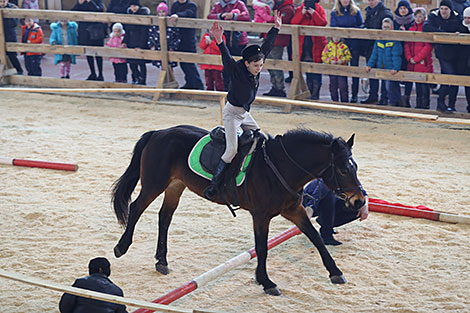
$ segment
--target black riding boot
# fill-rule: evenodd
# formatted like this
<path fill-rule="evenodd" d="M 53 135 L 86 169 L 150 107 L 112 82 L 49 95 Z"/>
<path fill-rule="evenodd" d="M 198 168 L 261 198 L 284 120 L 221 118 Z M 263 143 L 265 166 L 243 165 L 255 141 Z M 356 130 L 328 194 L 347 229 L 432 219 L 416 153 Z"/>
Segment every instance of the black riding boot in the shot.
<path fill-rule="evenodd" d="M 220 160 L 216 170 L 214 174 L 210 185 L 204 190 L 204 196 L 208 199 L 212 201 L 214 201 L 217 194 L 220 190 L 220 188 L 224 180 L 226 169 L 229 167 L 230 163 L 226 163 L 222 160 Z"/>

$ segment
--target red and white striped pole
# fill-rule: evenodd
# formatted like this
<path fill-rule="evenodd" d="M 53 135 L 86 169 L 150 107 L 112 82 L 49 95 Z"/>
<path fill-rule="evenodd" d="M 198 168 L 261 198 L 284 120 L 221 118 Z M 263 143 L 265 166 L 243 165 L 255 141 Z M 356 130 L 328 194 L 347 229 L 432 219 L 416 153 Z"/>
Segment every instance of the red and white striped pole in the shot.
<path fill-rule="evenodd" d="M 63 163 L 43 161 L 34 160 L 18 159 L 12 158 L 0 157 L 0 164 L 4 164 L 17 166 L 32 167 L 60 170 L 71 171 L 78 171 L 78 165 L 76 164 Z"/>
<path fill-rule="evenodd" d="M 247 263 L 257 256 L 254 248 L 251 249 L 221 264 L 209 271 L 204 273 L 201 275 L 166 294 L 152 301 L 154 303 L 165 304 L 169 304 L 213 280 L 220 276 L 241 265 Z M 294 226 L 284 232 L 272 238 L 268 242 L 268 250 L 293 237 L 301 233 L 300 229 L 296 226 Z M 154 311 L 147 309 L 138 309 L 132 313 L 149 313 Z"/>

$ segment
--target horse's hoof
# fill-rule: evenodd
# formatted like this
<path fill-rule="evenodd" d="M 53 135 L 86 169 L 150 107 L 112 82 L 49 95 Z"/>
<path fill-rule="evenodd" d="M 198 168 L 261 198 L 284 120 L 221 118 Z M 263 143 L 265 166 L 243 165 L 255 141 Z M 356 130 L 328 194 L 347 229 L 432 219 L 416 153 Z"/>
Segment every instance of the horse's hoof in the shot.
<path fill-rule="evenodd" d="M 164 265 L 157 263 L 155 265 L 156 270 L 159 272 L 164 275 L 168 275 L 169 273 L 169 269 L 167 265 Z"/>
<path fill-rule="evenodd" d="M 264 292 L 269 295 L 276 296 L 280 296 L 282 294 L 279 288 L 276 286 L 277 287 L 267 288 L 269 289 L 264 289 Z"/>
<path fill-rule="evenodd" d="M 117 244 L 114 248 L 114 254 L 116 258 L 118 258 L 122 256 L 123 255 L 125 254 L 123 253 L 119 250 L 118 246 Z"/>
<path fill-rule="evenodd" d="M 345 275 L 335 275 L 330 277 L 331 282 L 335 284 L 345 284 L 347 281 L 344 276 Z"/>

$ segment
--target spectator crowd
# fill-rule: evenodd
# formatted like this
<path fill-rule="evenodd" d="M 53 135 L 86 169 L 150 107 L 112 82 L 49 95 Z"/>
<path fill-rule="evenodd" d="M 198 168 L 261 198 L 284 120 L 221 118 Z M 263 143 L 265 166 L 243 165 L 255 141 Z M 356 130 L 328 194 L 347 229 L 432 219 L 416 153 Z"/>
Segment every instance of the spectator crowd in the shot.
<path fill-rule="evenodd" d="M 393 75 L 402 70 L 426 73 L 434 73 L 434 54 L 442 74 L 470 75 L 470 45 L 412 42 L 404 42 L 393 40 L 373 40 L 301 35 L 299 39 L 300 60 L 304 62 L 322 63 L 346 66 L 359 66 L 361 57 L 365 58 L 365 72 L 378 68 L 390 70 Z M 331 27 L 356 28 L 422 32 L 459 33 L 470 33 L 470 0 L 441 0 L 438 7 L 427 12 L 423 7 L 412 8 L 408 0 L 400 0 L 393 11 L 380 0 L 367 0 L 367 8 L 362 12 L 354 0 L 335 0 L 329 17 Z M 160 50 L 160 33 L 159 26 L 93 22 L 59 20 L 50 24 L 51 34 L 49 43 L 53 45 L 77 45 L 156 50 Z M 443 84 L 439 87 L 424 83 L 415 83 L 416 99 L 411 98 L 413 83 L 394 80 L 369 79 L 368 97 L 360 103 L 430 109 L 431 92 L 437 93 L 437 110 L 448 113 L 454 112 L 459 87 Z M 176 0 L 169 8 L 165 1 L 158 3 L 156 10 L 157 16 L 168 17 L 168 26 L 166 31 L 168 50 L 195 53 L 198 44 L 204 54 L 221 54 L 210 32 L 202 33 L 201 39 L 197 42 L 196 29 L 172 27 L 178 18 L 197 18 L 198 6 L 191 0 Z M 304 0 L 296 7 L 293 0 L 252 0 L 253 21 L 258 23 L 273 23 L 275 10 L 280 12 L 283 24 L 305 25 L 326 27 L 328 23 L 327 12 L 319 0 Z M 107 12 L 121 14 L 150 15 L 150 8 L 141 5 L 140 0 L 111 0 L 106 10 L 102 0 L 78 0 L 71 10 L 86 12 Z M 145 85 L 147 78 L 147 62 L 160 68 L 162 62 L 131 58 L 108 58 L 113 65 L 116 82 L 126 83 L 129 69 L 132 83 Z M 17 42 L 17 25 L 21 23 L 21 43 L 42 44 L 44 39 L 43 31 L 38 20 L 27 18 L 20 20 L 13 18 L 3 18 L 5 42 Z M 245 2 L 241 0 L 220 0 L 213 5 L 207 19 L 252 22 Z M 358 103 L 359 77 L 352 77 L 350 89 L 347 76 L 329 75 L 329 90 L 332 101 Z M 229 76 L 221 65 L 200 64 L 203 71 L 207 90 L 228 90 L 230 82 Z M 225 30 L 223 39 L 231 56 L 239 56 L 248 43 L 247 33 L 243 31 Z M 179 62 L 186 83 L 180 88 L 191 89 L 204 89 L 204 84 L 195 63 Z M 269 69 L 271 88 L 264 96 L 286 97 L 285 83 L 292 81 L 292 75 L 285 79 L 283 70 Z M 267 58 L 281 60 L 286 52 L 291 58 L 292 42 L 289 34 L 279 34 Z M 42 53 L 22 52 L 27 75 L 42 76 L 41 63 Z M 103 56 L 86 56 L 90 73 L 86 80 L 103 81 Z M 60 66 L 60 78 L 70 79 L 71 66 L 76 63 L 76 55 L 56 54 L 53 63 Z M 320 73 L 306 73 L 306 84 L 312 100 L 318 100 L 323 78 Z M 7 52 L 7 56 L 19 75 L 24 73 L 16 52 Z M 22 0 L 21 7 L 25 9 L 39 9 L 38 0 Z M 0 0 L 0 8 L 18 8 L 16 0 Z M 470 87 L 465 87 L 468 113 L 470 111 Z M 179 63 L 171 62 L 169 66 L 176 67 Z"/>

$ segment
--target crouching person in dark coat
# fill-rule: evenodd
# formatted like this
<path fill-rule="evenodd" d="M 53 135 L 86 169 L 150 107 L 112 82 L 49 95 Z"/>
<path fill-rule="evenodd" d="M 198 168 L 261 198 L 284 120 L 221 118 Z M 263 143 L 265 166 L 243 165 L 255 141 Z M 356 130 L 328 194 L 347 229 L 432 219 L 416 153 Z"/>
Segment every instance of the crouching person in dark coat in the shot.
<path fill-rule="evenodd" d="M 362 192 L 366 199 L 365 205 L 357 211 L 347 208 L 345 202 L 334 194 L 324 183 L 322 179 L 315 179 L 304 188 L 302 204 L 307 209 L 307 213 L 309 216 L 318 217 L 317 221 L 320 225 L 320 234 L 326 246 L 327 245 L 340 245 L 342 243 L 334 239 L 333 234 L 335 233 L 333 228 L 341 226 L 359 218 L 360 221 L 365 220 L 368 216 L 368 197 L 366 191 L 361 187 Z"/>
<path fill-rule="evenodd" d="M 98 257 L 89 261 L 89 276 L 77 279 L 72 286 L 75 287 L 119 296 L 123 296 L 123 291 L 108 278 L 110 275 L 110 263 L 105 257 Z M 125 305 L 111 303 L 73 295 L 65 293 L 62 297 L 59 304 L 59 309 L 61 313 L 127 313 Z"/>

